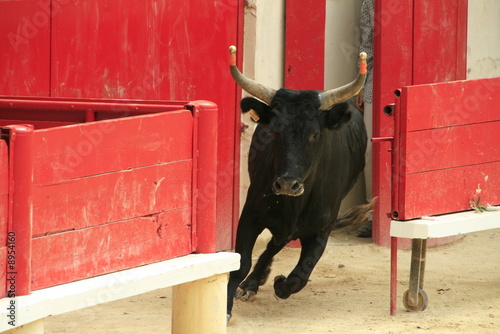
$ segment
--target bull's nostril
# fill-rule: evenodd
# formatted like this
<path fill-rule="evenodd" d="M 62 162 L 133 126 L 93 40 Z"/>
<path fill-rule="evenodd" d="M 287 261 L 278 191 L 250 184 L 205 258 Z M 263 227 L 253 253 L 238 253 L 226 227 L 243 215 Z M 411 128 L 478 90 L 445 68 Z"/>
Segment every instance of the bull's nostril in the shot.
<path fill-rule="evenodd" d="M 283 177 L 278 177 L 273 183 L 273 190 L 275 194 L 284 195 L 294 196 L 298 196 L 302 194 L 304 190 L 303 184 L 299 181 L 293 178 Z"/>

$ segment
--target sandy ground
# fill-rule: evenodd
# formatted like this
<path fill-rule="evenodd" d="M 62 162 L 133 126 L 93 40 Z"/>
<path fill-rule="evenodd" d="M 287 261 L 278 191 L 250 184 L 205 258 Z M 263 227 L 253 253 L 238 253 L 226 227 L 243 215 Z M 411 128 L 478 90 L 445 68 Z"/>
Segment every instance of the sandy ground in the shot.
<path fill-rule="evenodd" d="M 389 249 L 378 247 L 369 240 L 357 238 L 345 233 L 331 238 L 326 251 L 312 275 L 311 280 L 304 290 L 286 300 L 279 300 L 274 297 L 271 282 L 263 286 L 253 303 L 236 302 L 228 334 L 308 333 L 500 333 L 500 229 L 469 234 L 454 243 L 428 249 L 425 289 L 429 297 L 429 306 L 424 312 L 406 312 L 401 301 L 401 296 L 407 288 L 409 272 L 410 251 L 399 251 L 399 277 L 398 316 L 389 316 Z M 171 289 L 164 289 L 140 296 L 109 303 L 75 312 L 48 318 L 45 323 L 47 334 L 64 333 L 82 334 L 107 333 L 170 333 L 171 299 Z M 299 249 L 287 248 L 276 256 L 271 276 L 290 273 L 298 258 Z"/>

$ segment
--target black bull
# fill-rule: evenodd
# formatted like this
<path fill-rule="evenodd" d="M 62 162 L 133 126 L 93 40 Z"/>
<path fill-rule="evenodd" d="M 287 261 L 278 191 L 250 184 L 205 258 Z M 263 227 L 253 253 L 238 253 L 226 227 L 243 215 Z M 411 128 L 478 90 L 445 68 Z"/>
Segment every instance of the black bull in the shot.
<path fill-rule="evenodd" d="M 353 186 L 364 166 L 367 137 L 362 116 L 348 99 L 357 93 L 364 83 L 365 73 L 362 65 L 357 79 L 345 86 L 325 92 L 311 91 L 295 91 L 287 89 L 273 90 L 243 76 L 236 67 L 233 57 L 231 69 L 233 77 L 242 88 L 265 102 L 248 97 L 241 101 L 242 113 L 250 112 L 253 119 L 259 123 L 252 138 L 249 157 L 250 186 L 237 230 L 235 251 L 241 255 L 240 270 L 231 272 L 228 285 L 227 315 L 230 319 L 234 298 L 246 301 L 252 299 L 269 275 L 272 259 L 289 241 L 299 239 L 302 247 L 299 261 L 288 277 L 281 275 L 274 279 L 275 296 L 285 299 L 303 288 L 324 251 L 330 234 L 335 227 L 341 202 Z M 252 251 L 258 235 L 266 228 L 271 232 L 272 238 L 265 251 L 261 254 L 250 275 Z M 360 55 L 363 66 L 366 55 Z"/>

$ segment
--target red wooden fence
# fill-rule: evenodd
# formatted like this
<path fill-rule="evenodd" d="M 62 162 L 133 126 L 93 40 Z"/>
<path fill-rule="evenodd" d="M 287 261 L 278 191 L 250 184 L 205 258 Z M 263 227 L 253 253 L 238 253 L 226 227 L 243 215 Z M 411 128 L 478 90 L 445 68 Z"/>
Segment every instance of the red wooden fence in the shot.
<path fill-rule="evenodd" d="M 7 265 L 1 266 L 5 283 L 6 272 L 16 272 L 16 295 L 26 294 L 33 290 L 172 258 L 194 252 L 214 252 L 217 246 L 216 223 L 217 137 L 217 108 L 212 102 L 200 101 L 191 103 L 148 101 L 137 100 L 129 104 L 122 100 L 3 98 L 0 102 L 0 125 L 3 129 L 0 144 L 0 211 L 2 215 L 2 243 L 0 257 Z M 7 255 L 10 249 L 5 239 L 11 234 L 15 235 L 15 268 L 9 270 Z M 18 122 L 34 124 L 8 126 Z M 95 119 L 86 123 L 85 118 Z"/>

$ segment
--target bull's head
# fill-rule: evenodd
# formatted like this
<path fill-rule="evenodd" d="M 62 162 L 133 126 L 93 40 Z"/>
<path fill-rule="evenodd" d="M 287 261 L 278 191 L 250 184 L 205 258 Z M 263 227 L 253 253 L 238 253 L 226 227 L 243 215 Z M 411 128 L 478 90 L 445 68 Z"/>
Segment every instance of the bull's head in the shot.
<path fill-rule="evenodd" d="M 273 159 L 275 170 L 275 175 L 272 187 L 275 194 L 281 195 L 298 196 L 303 194 L 305 180 L 314 173 L 318 165 L 322 150 L 329 149 L 325 144 L 329 135 L 324 129 L 334 130 L 349 120 L 351 115 L 345 106 L 340 108 L 334 106 L 356 95 L 364 85 L 366 74 L 366 53 L 360 53 L 360 72 L 354 81 L 344 86 L 324 92 L 314 91 L 295 91 L 287 89 L 274 90 L 245 77 L 236 67 L 234 54 L 235 48 L 231 46 L 231 72 L 234 79 L 239 86 L 249 93 L 260 99 L 261 101 L 251 98 L 244 98 L 241 102 L 242 112 L 250 112 L 253 120 L 262 124 L 268 125 L 264 131 L 268 131 L 273 140 L 274 150 Z"/>

